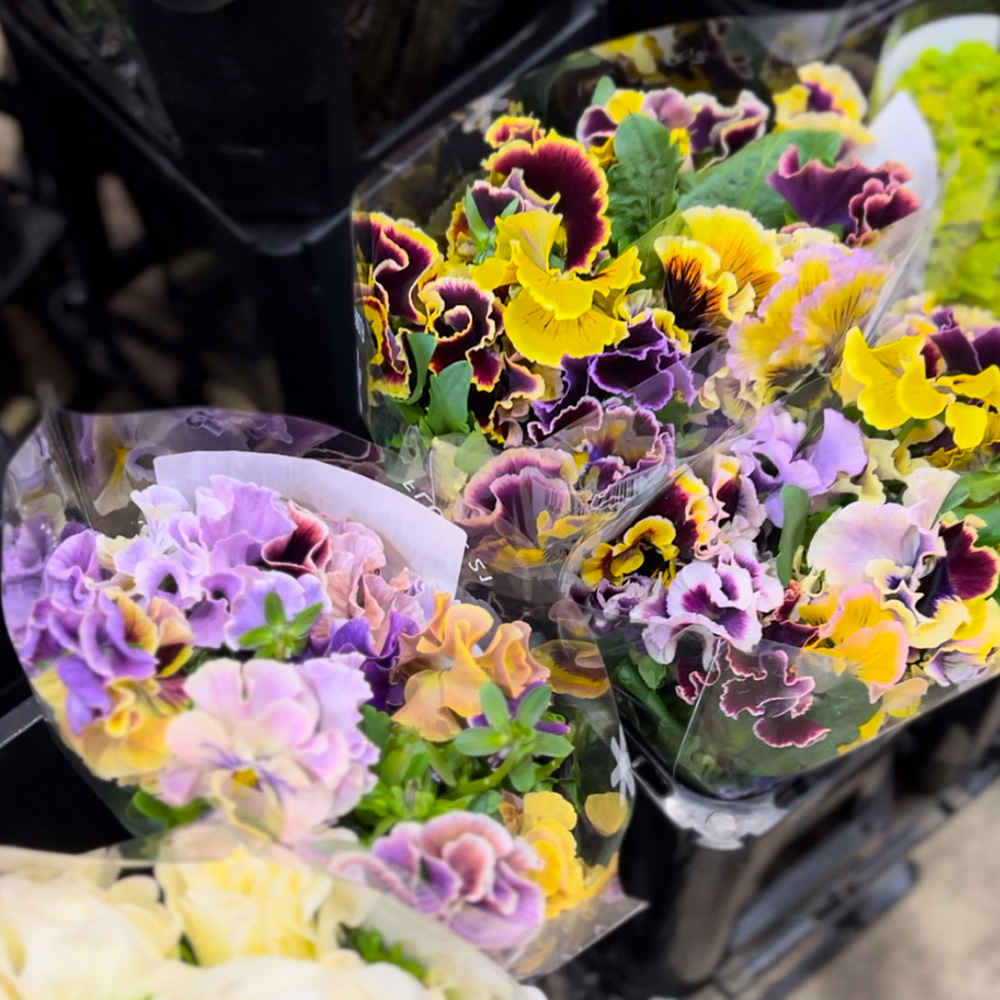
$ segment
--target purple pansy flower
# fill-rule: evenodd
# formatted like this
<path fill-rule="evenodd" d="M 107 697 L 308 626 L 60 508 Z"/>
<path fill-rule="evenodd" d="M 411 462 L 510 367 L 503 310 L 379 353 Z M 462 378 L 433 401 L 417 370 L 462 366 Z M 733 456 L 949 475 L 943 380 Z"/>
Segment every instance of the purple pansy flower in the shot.
<path fill-rule="evenodd" d="M 501 825 L 486 815 L 457 811 L 434 818 L 423 825 L 411 822 L 400 824 L 372 845 L 371 853 L 349 852 L 333 856 L 330 866 L 334 872 L 361 881 L 397 896 L 423 914 L 440 920 L 465 939 L 484 949 L 510 948 L 525 944 L 545 919 L 545 899 L 543 891 L 529 876 L 542 864 L 528 843 L 509 834 Z"/>
<path fill-rule="evenodd" d="M 387 624 L 380 647 L 376 648 L 370 624 L 367 619 L 361 617 L 352 619 L 333 631 L 325 641 L 320 642 L 318 651 L 325 655 L 336 653 L 354 653 L 360 655 L 360 667 L 373 692 L 369 703 L 381 711 L 391 711 L 402 704 L 405 680 L 391 681 L 391 672 L 399 660 L 402 650 L 400 640 L 401 634 L 415 635 L 420 631 L 420 627 L 415 620 L 390 608 L 387 615 Z"/>
<path fill-rule="evenodd" d="M 732 107 L 723 106 L 712 94 L 702 93 L 690 95 L 687 100 L 695 116 L 689 128 L 692 151 L 695 155 L 711 150 L 717 160 L 730 155 L 764 134 L 769 113 L 769 107 L 749 90 L 742 90 L 736 102 Z"/>
<path fill-rule="evenodd" d="M 288 503 L 288 513 L 294 523 L 294 530 L 288 535 L 273 539 L 265 544 L 262 549 L 263 560 L 268 566 L 294 576 L 302 576 L 306 574 L 320 574 L 326 569 L 331 557 L 330 529 L 326 521 L 294 503 Z"/>
<path fill-rule="evenodd" d="M 780 158 L 776 170 L 767 178 L 768 184 L 787 200 L 798 216 L 810 225 L 825 228 L 840 226 L 849 245 L 855 245 L 871 232 L 884 228 L 914 212 L 918 207 L 917 197 L 903 185 L 913 176 L 906 166 L 889 160 L 877 168 L 870 168 L 856 159 L 849 163 L 828 167 L 819 160 L 811 160 L 800 166 L 798 147 L 791 145 Z"/>
<path fill-rule="evenodd" d="M 318 603 L 324 612 L 329 609 L 329 602 L 322 581 L 315 576 L 307 575 L 296 578 L 282 573 L 265 573 L 253 581 L 234 604 L 231 617 L 224 630 L 226 644 L 234 650 L 242 648 L 241 637 L 251 630 L 268 624 L 264 605 L 269 594 L 276 593 L 282 602 L 286 621 L 290 621 L 299 613 Z"/>
<path fill-rule="evenodd" d="M 723 683 L 720 701 L 721 710 L 731 718 L 738 718 L 744 711 L 757 718 L 752 730 L 761 741 L 772 747 L 808 747 L 822 739 L 829 733 L 829 729 L 803 717 L 812 708 L 815 679 L 799 674 L 789 664 L 785 650 L 761 650 L 755 655 L 745 655 L 730 646 L 725 655 L 728 671 L 734 675 Z"/>
<path fill-rule="evenodd" d="M 86 529 L 68 537 L 59 544 L 49 557 L 44 569 L 45 591 L 54 606 L 65 610 L 84 611 L 93 605 L 95 598 L 94 584 L 106 578 L 99 565 L 97 549 L 97 533 L 91 529 Z"/>
<path fill-rule="evenodd" d="M 782 488 L 787 485 L 798 486 L 810 496 L 820 495 L 828 491 L 841 475 L 854 476 L 865 470 L 868 460 L 860 429 L 836 410 L 823 410 L 823 430 L 816 439 L 803 448 L 808 427 L 796 421 L 786 411 L 768 408 L 761 415 L 752 432 L 734 443 L 731 449 L 734 454 L 750 461 L 750 477 L 772 523 L 781 528 L 783 524 Z"/>

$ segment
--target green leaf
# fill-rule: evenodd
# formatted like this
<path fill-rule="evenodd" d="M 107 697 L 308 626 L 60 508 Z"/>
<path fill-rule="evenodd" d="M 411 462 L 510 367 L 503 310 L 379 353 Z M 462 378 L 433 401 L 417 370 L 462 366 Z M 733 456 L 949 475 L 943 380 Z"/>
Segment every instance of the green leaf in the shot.
<path fill-rule="evenodd" d="M 271 591 L 265 596 L 264 605 L 265 618 L 268 625 L 274 627 L 283 626 L 286 622 L 286 615 L 282 599 L 276 591 Z"/>
<path fill-rule="evenodd" d="M 545 732 L 536 732 L 533 742 L 532 751 L 533 756 L 540 756 L 556 758 L 563 758 L 570 755 L 573 751 L 573 745 L 568 739 L 562 736 Z"/>
<path fill-rule="evenodd" d="M 968 508 L 962 507 L 955 510 L 956 516 L 963 518 L 973 516 L 984 522 L 981 526 L 977 527 L 977 546 L 994 548 L 1000 545 L 1000 504 L 994 504 L 989 506 Z"/>
<path fill-rule="evenodd" d="M 454 454 L 455 465 L 462 471 L 470 475 L 474 474 L 489 460 L 493 457 L 493 451 L 487 439 L 477 425 L 471 433 L 467 436 Z"/>
<path fill-rule="evenodd" d="M 804 536 L 809 513 L 810 499 L 808 494 L 800 487 L 792 485 L 784 485 L 781 491 L 784 519 L 780 537 L 776 566 L 779 578 L 782 584 L 787 587 L 792 578 L 794 557 L 802 543 Z"/>
<path fill-rule="evenodd" d="M 361 710 L 362 720 L 359 727 L 366 737 L 381 750 L 385 749 L 392 734 L 393 724 L 389 715 L 369 705 L 362 705 Z"/>
<path fill-rule="evenodd" d="M 470 727 L 459 733 L 454 739 L 451 744 L 454 749 L 466 756 L 477 757 L 491 756 L 503 748 L 507 742 L 504 736 L 488 728 L 482 727 Z"/>
<path fill-rule="evenodd" d="M 703 179 L 680 198 L 678 209 L 683 210 L 696 206 L 727 206 L 746 210 L 755 216 L 765 227 L 778 228 L 784 225 L 786 200 L 767 183 L 767 178 L 776 168 L 781 155 L 793 144 L 800 150 L 800 164 L 817 159 L 829 165 L 834 162 L 842 144 L 842 136 L 833 131 L 791 130 L 769 134 L 752 142 L 707 172 Z"/>
<path fill-rule="evenodd" d="M 484 244 L 489 241 L 490 231 L 483 219 L 470 189 L 467 189 L 464 201 L 465 212 L 469 225 L 470 231 L 477 246 Z"/>
<path fill-rule="evenodd" d="M 305 608 L 293 617 L 289 625 L 289 630 L 293 637 L 302 638 L 308 634 L 322 613 L 322 603 L 318 602 Z"/>
<path fill-rule="evenodd" d="M 249 630 L 239 637 L 239 646 L 250 649 L 258 649 L 270 643 L 273 637 L 271 630 L 268 626 L 260 626 Z"/>
<path fill-rule="evenodd" d="M 652 690 L 657 690 L 662 686 L 667 676 L 667 666 L 646 655 L 638 659 L 637 668 L 639 673 L 646 685 Z"/>
<path fill-rule="evenodd" d="M 413 371 L 417 374 L 413 392 L 405 402 L 412 405 L 418 403 L 425 391 L 429 370 L 430 361 L 437 344 L 437 340 L 433 334 L 422 331 L 413 331 L 408 334 L 407 340 L 412 356 Z"/>
<path fill-rule="evenodd" d="M 484 714 L 493 729 L 502 731 L 509 723 L 510 719 L 507 701 L 501 689 L 494 682 L 487 682 L 480 690 L 480 703 Z"/>
<path fill-rule="evenodd" d="M 553 690 L 547 685 L 541 685 L 528 692 L 519 704 L 516 714 L 516 721 L 531 730 L 540 720 L 549 706 Z"/>
<path fill-rule="evenodd" d="M 430 376 L 430 399 L 427 412 L 427 427 L 433 435 L 442 435 L 454 432 L 463 432 L 467 430 L 469 393 L 472 380 L 472 364 L 464 359 L 450 365 L 439 374 Z"/>
<path fill-rule="evenodd" d="M 614 95 L 617 88 L 613 79 L 608 76 L 603 76 L 598 82 L 593 93 L 591 100 L 591 106 L 600 106 L 606 104 Z"/>
<path fill-rule="evenodd" d="M 506 219 L 515 214 L 520 210 L 520 199 L 515 199 L 507 204 L 497 217 Z"/>
<path fill-rule="evenodd" d="M 672 214 L 676 201 L 676 181 L 682 162 L 681 155 L 671 139 L 669 130 L 657 121 L 640 114 L 631 114 L 624 119 L 615 133 L 615 149 L 618 162 L 608 172 L 609 196 L 608 214 L 611 221 L 612 240 L 621 248 L 633 243 Z"/>
<path fill-rule="evenodd" d="M 530 758 L 526 758 L 513 768 L 508 777 L 515 790 L 523 794 L 532 790 L 537 783 L 537 767 Z"/>

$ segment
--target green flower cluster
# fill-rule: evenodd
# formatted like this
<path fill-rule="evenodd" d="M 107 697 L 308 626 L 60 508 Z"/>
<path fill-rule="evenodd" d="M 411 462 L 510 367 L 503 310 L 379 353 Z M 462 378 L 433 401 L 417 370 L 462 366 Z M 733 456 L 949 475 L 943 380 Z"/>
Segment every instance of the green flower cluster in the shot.
<path fill-rule="evenodd" d="M 945 180 L 941 219 L 932 249 L 928 269 L 927 282 L 943 302 L 959 301 L 994 311 L 1000 309 L 1000 110 L 1000 53 L 987 43 L 974 41 L 961 44 L 950 54 L 928 49 L 901 79 L 901 86 L 915 98 L 938 144 L 940 166 Z"/>

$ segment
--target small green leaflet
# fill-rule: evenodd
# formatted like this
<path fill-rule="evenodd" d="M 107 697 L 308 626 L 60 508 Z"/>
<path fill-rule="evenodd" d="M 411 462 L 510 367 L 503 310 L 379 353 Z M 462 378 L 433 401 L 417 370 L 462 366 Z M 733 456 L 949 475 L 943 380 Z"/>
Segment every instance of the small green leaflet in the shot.
<path fill-rule="evenodd" d="M 622 249 L 635 241 L 672 214 L 677 199 L 676 186 L 682 159 L 666 128 L 656 120 L 640 114 L 631 114 L 622 121 L 615 134 L 615 149 L 618 162 L 608 172 L 609 194 L 608 214 L 611 220 L 612 240 Z"/>
<path fill-rule="evenodd" d="M 422 331 L 412 331 L 407 336 L 407 341 L 412 357 L 412 364 L 416 377 L 414 388 L 406 403 L 415 405 L 422 397 L 425 390 L 428 376 L 430 361 L 436 347 L 437 341 L 433 334 Z"/>
<path fill-rule="evenodd" d="M 750 211 L 766 228 L 779 228 L 785 225 L 787 201 L 767 183 L 767 178 L 776 168 L 781 155 L 793 144 L 800 150 L 800 165 L 817 158 L 829 166 L 834 163 L 842 144 L 842 137 L 836 132 L 792 130 L 768 134 L 752 142 L 710 170 L 701 182 L 696 184 L 681 197 L 677 207 L 682 211 L 695 206 L 727 206 Z"/>

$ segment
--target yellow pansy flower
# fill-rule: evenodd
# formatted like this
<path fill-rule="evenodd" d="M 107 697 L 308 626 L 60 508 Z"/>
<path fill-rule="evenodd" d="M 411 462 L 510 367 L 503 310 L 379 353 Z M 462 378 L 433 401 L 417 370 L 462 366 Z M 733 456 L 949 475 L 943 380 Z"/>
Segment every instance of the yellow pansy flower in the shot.
<path fill-rule="evenodd" d="M 861 124 L 867 112 L 867 102 L 862 91 L 851 74 L 840 66 L 814 62 L 800 67 L 797 72 L 800 81 L 786 90 L 773 94 L 776 111 L 775 131 L 798 129 L 836 131 L 855 144 L 863 144 L 871 141 L 871 135 Z"/>
<path fill-rule="evenodd" d="M 472 270 L 475 280 L 488 289 L 515 282 L 521 286 L 505 310 L 505 331 L 514 348 L 530 361 L 556 367 L 564 355 L 583 358 L 597 353 L 626 337 L 627 329 L 624 299 L 628 289 L 642 278 L 637 249 L 631 248 L 590 279 L 574 271 L 564 271 L 549 265 L 558 239 L 563 240 L 560 215 L 537 211 L 515 214 L 497 222 L 497 255 Z"/>

